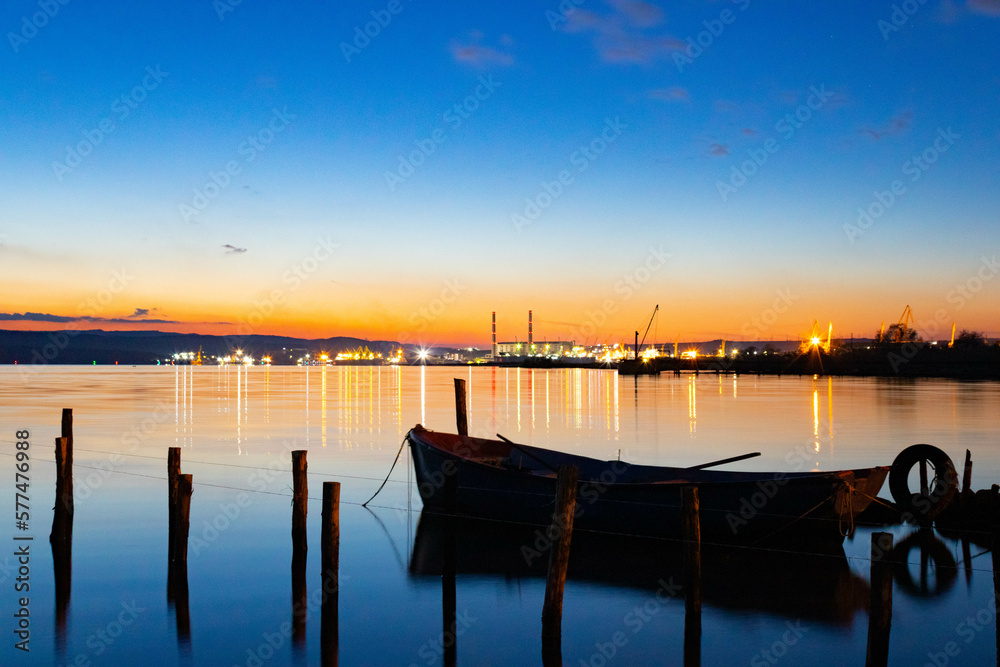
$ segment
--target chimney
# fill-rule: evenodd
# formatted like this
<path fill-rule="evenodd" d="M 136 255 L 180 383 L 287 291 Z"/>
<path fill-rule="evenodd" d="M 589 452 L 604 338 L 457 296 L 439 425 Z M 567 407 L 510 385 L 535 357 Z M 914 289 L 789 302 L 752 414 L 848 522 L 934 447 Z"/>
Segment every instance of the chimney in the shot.
<path fill-rule="evenodd" d="M 492 355 L 494 359 L 497 358 L 497 350 L 496 327 L 496 314 L 493 310 L 492 317 Z"/>

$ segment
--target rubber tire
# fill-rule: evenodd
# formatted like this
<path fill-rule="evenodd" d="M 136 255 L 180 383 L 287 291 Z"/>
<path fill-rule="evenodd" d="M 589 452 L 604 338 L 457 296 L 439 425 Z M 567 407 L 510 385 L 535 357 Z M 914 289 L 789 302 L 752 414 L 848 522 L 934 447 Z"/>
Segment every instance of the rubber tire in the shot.
<path fill-rule="evenodd" d="M 894 562 L 894 578 L 900 590 L 913 597 L 928 598 L 942 596 L 954 586 L 958 572 L 955 559 L 946 545 L 926 529 L 922 529 L 904 538 L 894 548 L 892 554 Z M 927 556 L 928 561 L 933 564 L 935 575 L 933 588 L 926 584 L 914 581 L 908 561 L 908 555 L 914 547 Z"/>
<path fill-rule="evenodd" d="M 928 444 L 915 444 L 903 450 L 893 461 L 889 475 L 889 486 L 891 494 L 901 511 L 911 514 L 919 523 L 927 525 L 951 503 L 958 491 L 958 476 L 952 461 L 943 450 Z M 926 507 L 926 503 L 930 502 L 930 509 L 921 508 L 917 503 L 923 496 L 918 493 L 912 493 L 908 486 L 908 477 L 911 469 L 922 460 L 930 461 L 934 468 L 938 484 L 944 484 L 944 491 L 935 503 L 929 498 L 919 503 Z"/>

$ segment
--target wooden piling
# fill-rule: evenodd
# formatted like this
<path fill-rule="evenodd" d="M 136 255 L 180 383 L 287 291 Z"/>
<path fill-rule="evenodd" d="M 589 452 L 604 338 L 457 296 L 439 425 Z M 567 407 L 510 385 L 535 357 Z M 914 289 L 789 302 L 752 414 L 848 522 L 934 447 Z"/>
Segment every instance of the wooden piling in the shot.
<path fill-rule="evenodd" d="M 454 378 L 457 427 L 457 433 L 462 436 L 468 436 L 468 416 L 467 412 L 468 406 L 466 384 L 466 380 L 458 378 Z"/>
<path fill-rule="evenodd" d="M 561 466 L 558 472 L 555 506 L 552 523 L 548 532 L 549 539 L 556 539 L 551 548 L 542 613 L 543 629 L 542 635 L 543 651 L 543 663 L 548 664 L 561 664 L 561 624 L 564 588 L 569 559 L 579 471 L 576 466 Z"/>
<path fill-rule="evenodd" d="M 292 527 L 293 551 L 301 550 L 304 555 L 307 550 L 306 524 L 307 516 L 308 487 L 307 480 L 307 450 L 294 450 L 292 454 L 293 498 Z"/>
<path fill-rule="evenodd" d="M 971 491 L 971 482 L 972 466 L 971 451 L 967 449 L 965 458 L 963 480 L 962 493 L 965 494 Z"/>
<path fill-rule="evenodd" d="M 308 595 L 306 585 L 308 485 L 307 480 L 307 450 L 294 450 L 292 455 L 293 497 L 292 520 L 292 639 L 293 645 L 303 646 L 305 639 L 305 626 L 307 611 Z"/>
<path fill-rule="evenodd" d="M 72 568 L 72 537 L 74 506 L 73 501 L 72 468 L 72 447 L 71 443 L 72 427 L 71 411 L 63 410 L 63 437 L 55 438 L 56 486 L 56 493 L 50 543 L 53 561 L 56 605 L 56 621 L 55 625 L 57 646 L 65 647 L 66 637 L 66 624 L 71 590 Z M 67 429 L 67 412 L 69 412 L 69 420 Z"/>
<path fill-rule="evenodd" d="M 173 562 L 186 562 L 190 521 L 190 507 L 193 488 L 193 476 L 189 474 L 180 474 L 177 480 L 177 510 L 175 531 L 173 547 L 171 551 Z"/>
<path fill-rule="evenodd" d="M 927 469 L 927 461 L 922 458 L 919 462 L 919 474 L 920 494 L 926 498 L 929 496 L 928 474 Z"/>
<path fill-rule="evenodd" d="M 701 564 L 700 500 L 698 487 L 687 486 L 682 488 L 682 501 L 684 556 L 685 622 L 684 641 L 684 665 L 688 667 L 700 665 L 701 631 L 701 611 L 702 607 L 701 584 L 702 569 Z"/>
<path fill-rule="evenodd" d="M 324 482 L 321 521 L 321 578 L 323 594 L 321 606 L 321 665 L 328 667 L 339 664 L 339 545 L 340 539 L 339 520 L 340 482 Z"/>
<path fill-rule="evenodd" d="M 883 667 L 888 664 L 889 642 L 892 612 L 892 585 L 893 581 L 892 568 L 893 537 L 891 533 L 877 532 L 872 534 L 871 553 L 871 598 L 866 657 L 866 667 Z"/>
<path fill-rule="evenodd" d="M 71 539 L 74 510 L 72 456 L 72 449 L 69 438 L 65 437 L 55 438 L 56 490 L 56 495 L 50 541 L 54 544 L 62 544 Z"/>

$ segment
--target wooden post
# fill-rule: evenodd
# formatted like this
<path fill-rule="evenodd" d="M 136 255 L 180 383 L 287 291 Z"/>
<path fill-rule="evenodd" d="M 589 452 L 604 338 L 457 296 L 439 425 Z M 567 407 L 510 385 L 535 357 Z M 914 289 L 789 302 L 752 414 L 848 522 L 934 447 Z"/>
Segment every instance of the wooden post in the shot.
<path fill-rule="evenodd" d="M 684 666 L 700 666 L 701 630 L 701 577 L 702 571 L 701 562 L 700 505 L 699 489 L 694 486 L 687 486 L 682 489 L 683 534 L 684 546 L 685 631 L 684 636 Z"/>
<path fill-rule="evenodd" d="M 866 658 L 866 667 L 883 667 L 888 664 L 889 642 L 892 612 L 892 563 L 893 537 L 891 533 L 877 532 L 872 534 L 871 555 L 871 599 Z"/>
<path fill-rule="evenodd" d="M 321 521 L 321 578 L 323 594 L 321 609 L 321 665 L 328 667 L 339 664 L 339 545 L 340 539 L 339 518 L 340 482 L 324 482 Z"/>
<path fill-rule="evenodd" d="M 962 493 L 965 494 L 971 490 L 971 482 L 972 466 L 971 451 L 967 449 L 965 458 L 963 480 Z"/>
<path fill-rule="evenodd" d="M 292 455 L 293 497 L 292 526 L 292 539 L 293 543 L 292 558 L 292 644 L 302 646 L 305 640 L 305 624 L 307 613 L 308 594 L 306 587 L 308 487 L 307 480 L 307 450 L 294 450 Z"/>
<path fill-rule="evenodd" d="M 74 509 L 72 470 L 72 450 L 67 437 L 55 438 L 56 492 L 52 529 L 50 535 L 50 542 L 61 545 L 71 538 Z"/>
<path fill-rule="evenodd" d="M 72 447 L 71 443 L 72 425 L 71 410 L 63 410 L 63 432 L 71 437 L 55 438 L 56 493 L 50 543 L 53 559 L 56 607 L 56 630 L 57 646 L 65 648 L 67 614 L 71 590 L 72 560 L 72 537 L 74 508 L 72 474 Z M 67 412 L 70 417 L 67 427 Z"/>
<path fill-rule="evenodd" d="M 542 638 L 544 664 L 561 664 L 561 624 L 564 588 L 569 559 L 579 472 L 577 466 L 561 466 L 558 472 L 555 506 L 552 523 L 547 535 L 557 541 L 551 546 L 542 614 L 543 627 Z"/>
<path fill-rule="evenodd" d="M 292 530 L 293 548 L 293 555 L 296 550 L 301 550 L 303 556 L 307 550 L 307 542 L 306 527 L 308 492 L 307 475 L 307 450 L 294 450 L 292 454 L 293 498 Z"/>
<path fill-rule="evenodd" d="M 468 436 L 467 392 L 466 387 L 466 380 L 454 377 L 456 410 L 457 433 L 462 436 Z"/>
<path fill-rule="evenodd" d="M 177 546 L 178 500 L 178 493 L 179 477 L 181 473 L 181 451 L 179 447 L 169 447 L 167 459 L 168 489 L 168 562 L 167 595 L 168 605 L 173 605 L 177 591 L 178 579 L 174 565 L 175 561 L 175 550 Z"/>
<path fill-rule="evenodd" d="M 919 472 L 920 494 L 926 498 L 929 494 L 928 476 L 927 467 L 927 461 L 922 458 L 919 462 Z"/>
<path fill-rule="evenodd" d="M 178 488 L 177 495 L 178 499 L 177 512 L 177 518 L 174 547 L 172 551 L 173 562 L 186 562 L 190 519 L 190 507 L 193 488 L 193 476 L 189 474 L 180 474 L 178 478 Z"/>

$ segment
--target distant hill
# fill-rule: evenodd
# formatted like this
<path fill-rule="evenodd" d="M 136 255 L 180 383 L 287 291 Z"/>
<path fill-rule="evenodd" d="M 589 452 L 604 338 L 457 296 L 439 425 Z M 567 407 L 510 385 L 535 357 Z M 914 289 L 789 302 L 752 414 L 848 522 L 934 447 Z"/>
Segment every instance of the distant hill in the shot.
<path fill-rule="evenodd" d="M 82 331 L 22 331 L 0 330 L 0 364 L 92 364 L 154 364 L 159 360 L 169 359 L 175 353 L 201 351 L 206 363 L 213 363 L 212 357 L 229 355 L 238 348 L 256 359 L 270 355 L 276 364 L 294 364 L 298 358 L 306 353 L 315 354 L 326 352 L 334 355 L 339 352 L 367 346 L 371 351 L 386 355 L 401 345 L 393 341 L 373 341 L 350 337 L 335 337 L 316 340 L 267 335 L 231 336 L 219 336 L 148 331 L 131 332 L 94 330 Z"/>

